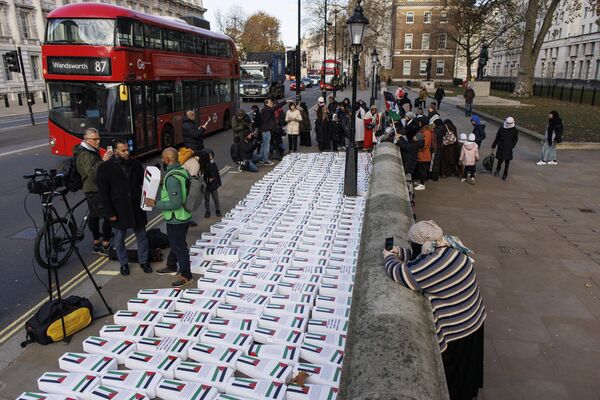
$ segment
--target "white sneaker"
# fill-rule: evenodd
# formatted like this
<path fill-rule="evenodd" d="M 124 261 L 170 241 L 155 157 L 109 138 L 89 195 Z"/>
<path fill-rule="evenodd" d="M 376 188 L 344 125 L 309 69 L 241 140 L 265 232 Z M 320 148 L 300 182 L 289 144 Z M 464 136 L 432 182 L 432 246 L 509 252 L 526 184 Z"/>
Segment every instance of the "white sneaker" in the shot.
<path fill-rule="evenodd" d="M 559 163 L 556 161 L 550 161 L 546 163 L 549 165 L 556 165 Z"/>
<path fill-rule="evenodd" d="M 421 184 L 419 184 L 413 188 L 415 189 L 413 190 L 418 191 L 425 190 L 425 185 Z"/>
<path fill-rule="evenodd" d="M 465 182 L 467 180 L 465 178 L 461 178 L 461 182 Z"/>
<path fill-rule="evenodd" d="M 540 166 L 548 164 L 544 161 L 541 160 L 536 163 L 539 167 Z"/>

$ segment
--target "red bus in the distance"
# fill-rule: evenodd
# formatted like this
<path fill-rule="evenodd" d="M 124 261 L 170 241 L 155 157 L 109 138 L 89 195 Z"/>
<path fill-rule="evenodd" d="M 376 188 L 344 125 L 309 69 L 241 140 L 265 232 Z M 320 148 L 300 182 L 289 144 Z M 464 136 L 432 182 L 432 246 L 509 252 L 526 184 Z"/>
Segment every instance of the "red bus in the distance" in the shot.
<path fill-rule="evenodd" d="M 175 18 L 153 16 L 112 5 L 96 3 L 78 3 L 57 8 L 48 15 L 45 42 L 42 47 L 43 69 L 49 96 L 49 140 L 52 153 L 58 155 L 71 155 L 73 147 L 81 141 L 87 127 L 94 127 L 100 132 L 102 149 L 118 137 L 127 139 L 132 153 L 139 156 L 182 143 L 181 125 L 186 110 L 196 110 L 196 122 L 202 123 L 211 117 L 207 132 L 229 128 L 238 103 L 239 62 L 235 46 L 230 37 L 197 27 Z"/>
<path fill-rule="evenodd" d="M 334 90 L 338 90 L 341 88 L 333 86 L 339 85 L 340 71 L 341 62 L 336 60 L 325 60 L 324 63 L 319 72 L 319 76 L 324 76 L 325 80 L 324 81 L 321 79 L 319 84 L 321 90 L 325 90 L 329 91 Z"/>

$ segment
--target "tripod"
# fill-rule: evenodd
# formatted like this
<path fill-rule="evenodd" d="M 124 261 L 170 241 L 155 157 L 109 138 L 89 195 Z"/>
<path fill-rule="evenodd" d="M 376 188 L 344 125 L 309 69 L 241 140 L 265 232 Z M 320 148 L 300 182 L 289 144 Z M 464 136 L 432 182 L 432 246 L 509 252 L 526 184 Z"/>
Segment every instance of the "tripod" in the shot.
<path fill-rule="evenodd" d="M 53 204 L 54 196 L 61 193 L 53 190 L 39 194 L 42 202 L 44 225 L 44 251 L 46 263 L 40 267 L 47 269 L 48 277 L 48 287 L 49 301 L 52 302 L 54 298 L 52 289 L 53 281 L 56 288 L 56 297 L 59 302 L 59 309 L 63 334 L 63 343 L 68 344 L 72 336 L 67 336 L 66 328 L 64 318 L 63 302 L 59 278 L 58 269 L 65 262 L 60 262 L 58 254 L 63 250 L 63 245 L 66 241 L 70 247 L 70 251 L 74 251 L 98 294 L 107 309 L 107 314 L 99 316 L 93 319 L 103 318 L 108 315 L 112 315 L 113 311 L 102 294 L 101 288 L 94 279 L 77 246 L 77 232 L 72 230 L 74 229 L 68 225 L 69 221 L 61 218 Z"/>

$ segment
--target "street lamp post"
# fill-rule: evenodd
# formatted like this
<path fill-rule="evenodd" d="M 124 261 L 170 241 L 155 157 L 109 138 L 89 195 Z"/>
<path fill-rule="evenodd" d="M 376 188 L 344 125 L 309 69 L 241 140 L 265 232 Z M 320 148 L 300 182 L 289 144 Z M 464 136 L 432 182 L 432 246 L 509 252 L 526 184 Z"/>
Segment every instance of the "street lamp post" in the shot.
<path fill-rule="evenodd" d="M 327 0 L 325 0 L 324 7 L 324 27 L 323 62 L 321 75 L 322 95 L 325 100 L 327 95 L 325 87 L 325 72 L 326 67 L 327 39 L 327 30 L 328 26 L 327 19 Z"/>
<path fill-rule="evenodd" d="M 298 42 L 295 57 L 296 58 L 295 63 L 296 67 L 294 72 L 296 76 L 296 102 L 300 104 L 301 98 L 301 77 L 300 79 L 301 71 L 301 64 L 300 66 L 301 56 L 300 54 L 301 50 L 301 0 L 298 0 L 298 28 L 297 26 Z"/>
<path fill-rule="evenodd" d="M 375 102 L 375 96 L 376 92 L 375 83 L 375 72 L 376 64 L 378 60 L 378 54 L 376 49 L 374 48 L 371 54 L 372 70 L 372 80 L 371 85 L 372 83 L 371 93 L 370 106 L 374 104 Z"/>
<path fill-rule="evenodd" d="M 358 0 L 353 14 L 347 21 L 350 39 L 351 49 L 353 55 L 352 72 L 352 106 L 353 114 L 351 118 L 351 122 L 350 143 L 346 150 L 344 190 L 344 195 L 349 196 L 357 196 L 357 158 L 358 154 L 355 145 L 356 123 L 356 111 L 355 107 L 357 100 L 357 82 L 359 55 L 362 50 L 362 46 L 364 31 L 369 22 L 363 13 L 363 9 L 361 5 L 361 0 Z"/>
<path fill-rule="evenodd" d="M 334 15 L 334 59 L 337 63 L 337 17 L 339 10 L 340 9 L 337 9 L 333 11 Z M 338 76 L 333 83 L 333 93 L 334 99 L 336 96 L 336 92 L 337 82 Z"/>

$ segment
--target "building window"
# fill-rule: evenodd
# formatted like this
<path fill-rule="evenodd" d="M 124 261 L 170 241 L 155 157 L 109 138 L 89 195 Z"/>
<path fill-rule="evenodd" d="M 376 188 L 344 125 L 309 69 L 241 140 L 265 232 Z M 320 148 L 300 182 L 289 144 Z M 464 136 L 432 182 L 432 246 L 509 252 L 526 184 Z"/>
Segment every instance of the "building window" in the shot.
<path fill-rule="evenodd" d="M 426 75 L 427 73 L 427 60 L 420 60 L 419 74 L 422 75 Z"/>
<path fill-rule="evenodd" d="M 438 60 L 436 63 L 436 75 L 444 75 L 445 64 L 443 60 Z"/>
<path fill-rule="evenodd" d="M 403 75 L 405 76 L 409 76 L 411 73 L 411 60 L 404 60 L 403 63 Z"/>
<path fill-rule="evenodd" d="M 422 34 L 422 38 L 421 49 L 424 50 L 429 50 L 430 46 L 430 34 L 428 33 L 424 33 Z"/>
<path fill-rule="evenodd" d="M 440 23 L 447 23 L 448 21 L 448 13 L 444 11 L 440 13 Z"/>
<path fill-rule="evenodd" d="M 590 23 L 589 26 L 589 33 L 591 34 L 593 31 L 593 23 Z"/>
<path fill-rule="evenodd" d="M 596 68 L 595 79 L 598 80 L 600 79 L 600 60 L 596 60 Z"/>
<path fill-rule="evenodd" d="M 404 49 L 407 50 L 412 50 L 413 34 L 411 33 L 406 33 L 405 36 Z"/>
<path fill-rule="evenodd" d="M 439 44 L 438 48 L 441 49 L 446 49 L 447 35 L 444 33 L 440 33 L 439 38 Z"/>
<path fill-rule="evenodd" d="M 591 60 L 587 60 L 586 63 L 584 79 L 589 79 L 590 72 L 591 66 Z"/>
<path fill-rule="evenodd" d="M 409 24 L 413 24 L 414 22 L 414 12 L 410 11 L 409 10 L 406 14 L 406 23 Z"/>
<path fill-rule="evenodd" d="M 19 18 L 21 26 L 21 34 L 24 39 L 30 39 L 31 37 L 31 29 L 29 12 L 25 11 L 21 11 L 20 13 L 19 11 Z"/>
<path fill-rule="evenodd" d="M 579 61 L 579 74 L 578 78 L 581 79 L 585 79 L 585 76 L 583 75 L 584 71 L 584 65 L 583 61 Z"/>
<path fill-rule="evenodd" d="M 40 78 L 40 59 L 38 55 L 33 55 L 30 57 L 31 63 L 31 67 L 33 80 L 39 80 Z"/>
<path fill-rule="evenodd" d="M 9 72 L 8 65 L 6 59 L 6 54 L 3 54 L 2 57 L 4 73 L 5 78 L 7 81 L 12 80 L 13 80 L 13 74 L 10 70 Z"/>
<path fill-rule="evenodd" d="M 581 34 L 585 34 L 585 25 L 581 25 Z"/>
<path fill-rule="evenodd" d="M 432 13 L 430 12 L 425 12 L 424 15 L 423 19 L 423 23 L 428 24 L 430 24 L 432 20 Z"/>

